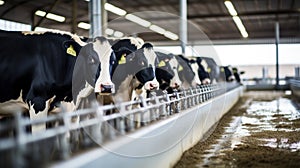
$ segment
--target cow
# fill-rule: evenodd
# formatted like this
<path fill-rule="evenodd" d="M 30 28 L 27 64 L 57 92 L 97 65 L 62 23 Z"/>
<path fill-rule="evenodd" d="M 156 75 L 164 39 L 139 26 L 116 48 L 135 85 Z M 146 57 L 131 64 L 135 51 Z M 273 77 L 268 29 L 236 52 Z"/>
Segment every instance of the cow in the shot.
<path fill-rule="evenodd" d="M 137 96 L 141 95 L 143 90 L 150 91 L 158 89 L 159 85 L 155 75 L 156 67 L 158 63 L 157 57 L 153 49 L 152 44 L 148 43 L 143 44 L 138 41 L 134 38 L 126 38 L 118 39 L 114 39 L 110 40 L 112 47 L 117 59 L 117 66 L 112 78 L 113 83 L 115 84 L 115 88 L 116 92 L 113 97 L 113 102 L 120 101 L 130 101 L 133 97 L 133 91 Z"/>
<path fill-rule="evenodd" d="M 211 81 L 210 80 L 209 75 L 207 71 L 207 66 L 204 64 L 203 63 L 204 61 L 200 58 L 202 57 L 195 57 L 185 58 L 184 56 L 180 55 L 179 56 L 180 58 L 186 61 L 186 63 L 190 64 L 191 67 L 196 77 L 199 77 L 201 85 L 210 84 Z M 199 84 L 199 81 L 198 82 Z"/>
<path fill-rule="evenodd" d="M 182 89 L 187 89 L 191 87 L 195 87 L 194 88 L 202 84 L 201 83 L 201 82 L 198 75 L 196 75 L 191 66 L 190 62 L 187 58 L 182 55 L 179 55 L 175 57 L 177 60 L 180 66 L 179 70 L 178 68 L 178 72 L 181 82 L 182 80 Z"/>
<path fill-rule="evenodd" d="M 220 77 L 219 75 L 220 81 L 227 82 L 233 82 L 235 79 L 230 66 L 220 66 Z"/>
<path fill-rule="evenodd" d="M 179 63 L 175 56 L 176 55 L 170 54 L 172 53 L 167 54 L 163 52 L 159 51 L 157 51 L 155 52 L 158 58 L 159 62 L 158 66 L 156 70 L 156 77 L 158 81 L 160 86 L 160 90 L 162 91 L 166 90 L 168 93 L 172 93 L 173 91 L 178 89 L 180 88 L 182 83 L 179 77 L 179 75 L 178 73 L 182 67 L 180 67 Z"/>
<path fill-rule="evenodd" d="M 219 67 L 213 58 L 207 57 L 201 57 L 204 61 L 205 59 L 205 61 L 207 65 L 207 71 L 209 74 L 209 78 L 210 76 L 211 83 L 217 83 L 219 80 L 220 73 L 220 69 Z"/>
<path fill-rule="evenodd" d="M 60 102 L 70 102 L 74 108 L 78 108 L 84 98 L 91 96 L 93 92 L 101 92 L 102 85 L 112 85 L 111 79 L 112 67 L 116 59 L 109 43 L 104 37 L 99 37 L 94 39 L 88 43 L 84 42 L 76 35 L 66 32 L 59 31 L 47 32 L 13 32 L 0 30 L 0 37 L 1 42 L 0 49 L 0 71 L 1 75 L 0 92 L 0 116 L 10 116 L 17 112 L 22 112 L 28 115 L 31 119 L 35 119 L 45 117 L 52 111 L 56 111 L 57 107 Z M 40 129 L 45 129 L 44 125 L 31 128 L 34 133 Z M 96 80 L 96 74 L 100 68 L 102 72 Z"/>
<path fill-rule="evenodd" d="M 239 83 L 241 83 L 241 80 L 240 75 L 244 74 L 246 72 L 242 71 L 241 72 L 237 69 L 239 68 L 233 67 L 232 70 L 234 76 L 236 81 Z"/>

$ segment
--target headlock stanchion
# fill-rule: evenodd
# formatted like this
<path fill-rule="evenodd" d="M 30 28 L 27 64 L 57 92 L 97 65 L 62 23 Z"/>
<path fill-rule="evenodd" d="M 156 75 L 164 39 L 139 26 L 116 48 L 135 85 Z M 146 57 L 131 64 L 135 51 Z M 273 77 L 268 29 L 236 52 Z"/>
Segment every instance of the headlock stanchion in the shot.
<path fill-rule="evenodd" d="M 0 165 L 6 167 L 28 167 L 38 165 L 42 167 L 48 166 L 59 161 L 65 161 L 90 149 L 101 148 L 103 144 L 110 142 L 116 141 L 124 136 L 137 132 L 143 128 L 146 129 L 150 126 L 154 126 L 169 119 L 176 115 L 181 115 L 192 109 L 200 107 L 202 103 L 207 102 L 234 89 L 238 88 L 241 85 L 235 84 L 214 84 L 212 85 L 203 85 L 198 87 L 180 91 L 176 91 L 170 95 L 166 93 L 161 96 L 157 96 L 153 92 L 151 97 L 146 99 L 140 98 L 136 101 L 118 103 L 114 105 L 98 106 L 88 109 L 84 109 L 72 112 L 64 112 L 44 118 L 32 121 L 27 118 L 22 117 L 21 113 L 17 113 L 10 122 L 0 123 L 0 156 L 1 154 Z M 40 132 L 31 133 L 25 130 L 28 126 L 42 123 L 51 123 L 56 126 L 50 127 Z M 78 117 L 83 119 L 78 122 L 72 122 L 72 119 Z M 116 112 L 109 115 L 104 115 L 108 111 L 112 111 Z M 192 123 L 184 123 L 188 125 Z"/>

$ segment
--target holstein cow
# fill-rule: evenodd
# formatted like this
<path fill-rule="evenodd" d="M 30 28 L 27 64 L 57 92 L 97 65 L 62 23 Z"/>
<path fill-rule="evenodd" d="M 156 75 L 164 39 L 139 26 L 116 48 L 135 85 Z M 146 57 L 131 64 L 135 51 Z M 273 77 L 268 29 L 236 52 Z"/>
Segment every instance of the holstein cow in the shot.
<path fill-rule="evenodd" d="M 207 67 L 205 63 L 204 65 L 204 61 L 199 57 L 197 57 L 185 58 L 184 56 L 180 55 L 178 56 L 180 57 L 188 63 L 189 63 L 194 73 L 197 77 L 199 77 L 201 84 L 205 85 L 206 84 L 210 84 L 211 81 L 210 80 L 209 75 L 207 71 Z"/>
<path fill-rule="evenodd" d="M 49 111 L 55 111 L 55 108 L 61 101 L 68 102 L 74 101 L 76 108 L 81 103 L 83 99 L 88 97 L 94 92 L 101 92 L 100 88 L 104 85 L 112 85 L 110 75 L 115 59 L 109 43 L 104 37 L 96 38 L 90 43 L 82 42 L 78 36 L 65 32 L 58 31 L 52 32 L 16 32 L 0 31 L 0 38 L 1 42 L 0 49 L 0 72 L 1 76 L 0 89 L 0 115 L 11 115 L 17 112 L 22 112 L 29 113 L 31 119 L 46 117 Z M 101 73 L 98 79 L 96 79 L 96 72 L 101 68 Z M 45 125 L 40 128 L 44 129 Z"/>
<path fill-rule="evenodd" d="M 213 58 L 207 57 L 201 57 L 203 61 L 204 59 L 207 65 L 207 71 L 209 74 L 209 78 L 210 76 L 211 83 L 215 83 L 219 81 L 220 72 L 220 68 L 219 67 Z"/>
<path fill-rule="evenodd" d="M 130 101 L 132 98 L 132 94 L 134 90 L 137 95 L 142 94 L 142 90 L 150 91 L 155 90 L 159 87 L 159 83 L 156 79 L 155 73 L 156 67 L 158 63 L 157 57 L 153 49 L 153 46 L 149 43 L 144 43 L 141 47 L 141 44 L 134 38 L 125 38 L 117 40 L 111 40 L 112 48 L 116 55 L 118 61 L 118 65 L 112 77 L 112 80 L 115 85 L 116 91 L 113 97 L 114 102 L 117 101 Z"/>
<path fill-rule="evenodd" d="M 234 81 L 234 79 L 235 79 L 233 74 L 231 70 L 231 67 L 229 66 L 220 66 L 220 77 L 221 81 L 230 82 Z"/>
<path fill-rule="evenodd" d="M 178 72 L 181 82 L 182 80 L 182 87 L 183 89 L 187 89 L 191 87 L 198 87 L 196 86 L 201 85 L 201 82 L 198 75 L 194 72 L 192 67 L 191 66 L 190 61 L 185 57 L 181 55 L 177 55 L 179 56 L 176 56 L 177 61 L 179 62 L 180 68 L 179 67 Z"/>
<path fill-rule="evenodd" d="M 178 60 L 176 59 L 175 55 L 171 54 L 172 53 L 167 54 L 162 52 L 157 51 L 155 52 L 158 57 L 159 62 L 158 66 L 156 70 L 156 77 L 160 85 L 160 89 L 161 91 L 165 90 L 169 93 L 172 93 L 176 88 L 176 90 L 180 88 L 182 83 L 179 77 L 178 72 L 181 71 L 181 67 L 182 68 L 179 64 Z"/>

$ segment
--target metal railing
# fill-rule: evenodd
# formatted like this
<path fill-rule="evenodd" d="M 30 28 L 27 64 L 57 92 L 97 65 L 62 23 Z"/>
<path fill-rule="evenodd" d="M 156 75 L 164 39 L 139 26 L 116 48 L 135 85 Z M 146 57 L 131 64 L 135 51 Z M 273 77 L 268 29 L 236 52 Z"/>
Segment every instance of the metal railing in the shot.
<path fill-rule="evenodd" d="M 171 94 L 164 93 L 163 95 L 157 96 L 154 93 L 150 98 L 144 99 L 141 97 L 136 101 L 118 103 L 114 105 L 98 106 L 88 109 L 84 109 L 72 112 L 64 112 L 44 118 L 36 120 L 32 120 L 21 116 L 21 113 L 17 113 L 13 118 L 5 122 L 0 122 L 0 165 L 11 167 L 26 167 L 38 165 L 45 166 L 52 161 L 66 159 L 84 150 L 95 147 L 101 146 L 101 144 L 111 141 L 126 134 L 137 130 L 150 124 L 155 124 L 158 120 L 163 120 L 177 113 L 181 113 L 188 109 L 198 105 L 239 86 L 237 83 L 222 83 L 224 84 L 204 85 L 196 88 L 192 88 Z M 25 130 L 31 126 L 41 124 L 52 124 L 52 126 L 40 132 L 31 133 Z M 73 122 L 75 118 L 80 118 L 79 122 Z M 103 115 L 108 113 L 112 113 L 109 115 Z"/>

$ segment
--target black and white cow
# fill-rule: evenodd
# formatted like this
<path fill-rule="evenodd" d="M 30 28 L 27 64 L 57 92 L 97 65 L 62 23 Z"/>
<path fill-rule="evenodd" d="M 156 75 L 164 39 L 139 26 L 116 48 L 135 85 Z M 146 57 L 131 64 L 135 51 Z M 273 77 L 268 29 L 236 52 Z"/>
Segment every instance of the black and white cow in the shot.
<path fill-rule="evenodd" d="M 201 85 L 201 82 L 198 75 L 196 75 L 192 68 L 189 60 L 185 57 L 181 55 L 177 55 L 176 58 L 180 66 L 178 69 L 178 73 L 181 81 L 182 81 L 182 87 L 183 89 L 187 89 L 191 87 L 198 87 L 196 86 Z"/>
<path fill-rule="evenodd" d="M 173 92 L 174 89 L 178 89 L 181 87 L 182 83 L 179 77 L 179 75 L 178 73 L 180 68 L 181 68 L 178 61 L 174 55 L 170 53 L 168 54 L 167 54 L 163 52 L 157 51 L 155 52 L 158 58 L 159 62 L 159 63 L 156 70 L 156 77 L 160 85 L 160 90 L 167 90 L 169 94 L 170 93 Z"/>
<path fill-rule="evenodd" d="M 228 82 L 231 82 L 235 80 L 235 78 L 233 74 L 230 66 L 220 66 L 220 77 L 219 75 L 220 81 Z"/>
<path fill-rule="evenodd" d="M 115 85 L 116 92 L 113 97 L 113 101 L 130 101 L 133 97 L 132 95 L 134 91 L 136 95 L 142 94 L 142 90 L 150 91 L 158 89 L 159 85 L 155 75 L 156 67 L 158 63 L 157 57 L 153 49 L 153 46 L 149 43 L 145 43 L 142 45 L 134 38 L 125 38 L 121 39 L 115 39 L 111 41 L 112 48 L 117 58 L 118 65 L 112 77 L 112 80 Z"/>
<path fill-rule="evenodd" d="M 0 31 L 0 72 L 1 76 L 0 89 L 0 116 L 11 115 L 17 112 L 22 112 L 29 113 L 31 119 L 45 117 L 51 111 L 56 111 L 55 107 L 61 102 L 71 102 L 74 100 L 73 104 L 77 108 L 81 101 L 96 92 L 101 92 L 102 85 L 112 85 L 110 76 L 115 58 L 109 43 L 104 37 L 96 38 L 90 43 L 83 42 L 78 36 L 65 32 L 58 31 L 54 32 L 16 32 Z M 100 77 L 96 79 L 96 72 L 101 69 Z"/>
<path fill-rule="evenodd" d="M 201 57 L 203 61 L 204 59 L 207 65 L 207 71 L 209 74 L 210 79 L 212 83 L 217 83 L 219 80 L 220 73 L 220 69 L 219 67 L 213 58 L 207 57 Z"/>

